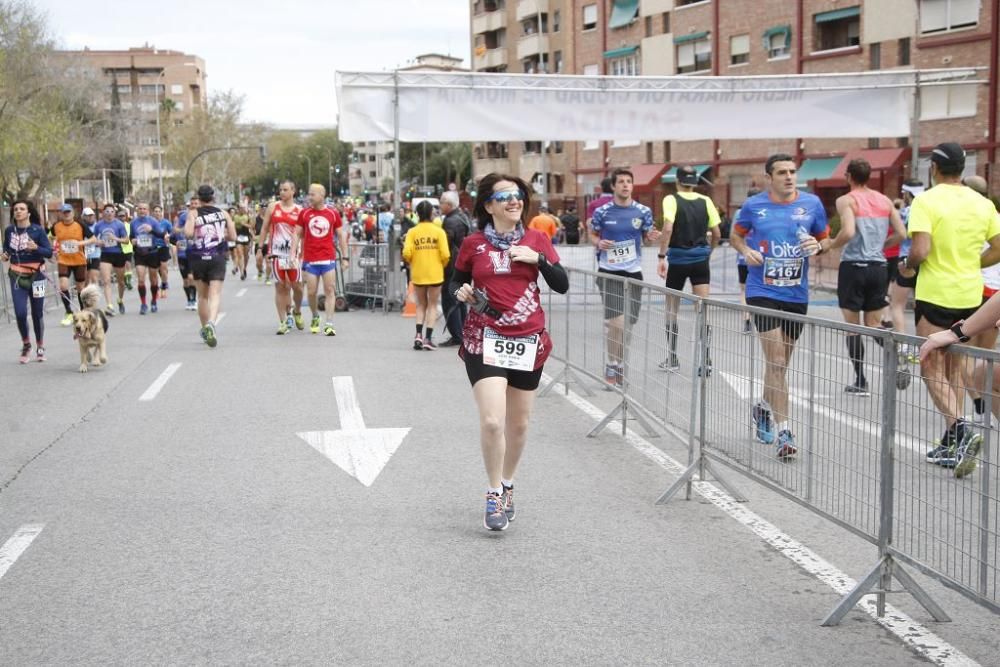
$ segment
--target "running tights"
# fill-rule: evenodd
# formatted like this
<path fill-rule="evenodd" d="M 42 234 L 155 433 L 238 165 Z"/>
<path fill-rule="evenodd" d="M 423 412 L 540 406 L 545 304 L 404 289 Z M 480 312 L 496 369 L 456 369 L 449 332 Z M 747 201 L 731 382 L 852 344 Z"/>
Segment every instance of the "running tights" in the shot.
<path fill-rule="evenodd" d="M 25 289 L 18 286 L 15 278 L 11 277 L 10 281 L 12 297 L 18 329 L 23 342 L 29 341 L 28 311 L 30 302 L 31 317 L 36 341 L 40 346 L 44 341 L 44 297 L 33 297 L 31 288 Z"/>

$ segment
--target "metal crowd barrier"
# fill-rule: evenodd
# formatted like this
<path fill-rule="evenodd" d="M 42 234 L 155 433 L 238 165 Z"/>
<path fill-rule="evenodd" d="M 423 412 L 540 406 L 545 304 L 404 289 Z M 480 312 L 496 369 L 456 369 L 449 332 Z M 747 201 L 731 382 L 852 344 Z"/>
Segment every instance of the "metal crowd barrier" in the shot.
<path fill-rule="evenodd" d="M 398 259 L 398 255 L 392 243 L 373 243 L 349 242 L 350 262 L 343 266 L 343 276 L 344 292 L 349 304 L 362 305 L 372 310 L 377 307 L 387 311 L 401 306 L 404 293 Z"/>
<path fill-rule="evenodd" d="M 665 502 L 683 490 L 690 499 L 692 480 L 712 477 L 739 501 L 746 500 L 719 472 L 736 471 L 877 546 L 879 557 L 867 574 L 824 620 L 823 625 L 835 625 L 865 594 L 875 594 L 880 615 L 894 578 L 939 622 L 950 619 L 906 569 L 911 567 L 1000 614 L 1000 467 L 993 452 L 999 435 L 996 422 L 983 419 L 973 428 L 983 441 L 972 473 L 958 479 L 953 469 L 926 462 L 927 453 L 944 434 L 945 424 L 921 376 L 921 367 L 906 358 L 923 340 L 910 336 L 807 316 L 782 314 L 783 321 L 800 324 L 803 330 L 788 363 L 786 378 L 789 391 L 788 424 L 799 452 L 791 459 L 779 459 L 775 445 L 756 440 L 750 411 L 764 392 L 765 362 L 756 329 L 744 323 L 759 314 L 774 317 L 776 313 L 714 298 L 702 299 L 654 285 L 570 267 L 570 290 L 565 296 L 548 292 L 548 323 L 555 345 L 552 360 L 563 364 L 542 394 L 561 386 L 591 395 L 595 384 L 614 394 L 614 408 L 588 435 L 592 437 L 617 420 L 623 432 L 636 425 L 649 436 L 670 435 L 687 445 L 690 467 L 656 502 Z M 953 380 L 960 391 L 973 390 L 978 382 L 989 412 L 1000 405 L 992 385 L 993 370 L 1000 361 L 1000 352 L 955 345 L 948 354 L 965 377 Z M 863 368 L 871 395 L 861 397 L 843 391 L 855 379 L 846 340 L 859 335 L 865 350 Z M 609 339 L 606 318 L 620 313 L 625 344 L 620 382 L 612 386 L 604 378 L 608 358 L 617 355 L 615 329 Z M 681 299 L 676 334 L 668 333 L 666 305 L 671 298 Z M 620 299 L 608 312 L 602 300 L 599 279 Z M 678 365 L 661 369 L 675 349 Z M 959 413 L 972 413 L 972 400 L 964 400 Z"/>

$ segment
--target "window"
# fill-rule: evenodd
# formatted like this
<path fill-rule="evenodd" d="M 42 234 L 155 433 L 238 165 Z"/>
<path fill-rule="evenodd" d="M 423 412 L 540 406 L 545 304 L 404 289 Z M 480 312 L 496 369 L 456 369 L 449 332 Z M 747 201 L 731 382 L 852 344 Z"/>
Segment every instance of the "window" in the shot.
<path fill-rule="evenodd" d="M 533 141 L 529 142 L 524 142 L 524 154 L 536 154 L 541 153 L 542 142 L 538 141 Z"/>
<path fill-rule="evenodd" d="M 564 152 L 564 143 L 561 141 L 555 141 L 550 144 L 546 152 L 553 152 L 557 154 L 560 154 Z"/>
<path fill-rule="evenodd" d="M 815 14 L 814 51 L 824 51 L 851 47 L 860 45 L 860 7 L 855 6 L 823 13 Z"/>
<path fill-rule="evenodd" d="M 645 153 L 646 155 L 645 160 L 647 164 L 652 163 L 653 161 L 653 146 L 652 142 L 646 142 L 645 147 Z"/>
<path fill-rule="evenodd" d="M 772 28 L 765 32 L 765 48 L 767 51 L 769 60 L 782 59 L 786 58 L 790 56 L 791 26 L 781 26 Z"/>
<path fill-rule="evenodd" d="M 183 92 L 183 86 L 179 84 L 172 84 L 170 92 L 172 95 L 181 95 Z"/>
<path fill-rule="evenodd" d="M 639 57 L 636 53 L 625 56 L 607 59 L 607 73 L 616 76 L 638 76 L 640 72 Z"/>
<path fill-rule="evenodd" d="M 369 177 L 374 178 L 378 177 L 377 176 L 377 172 L 375 171 L 369 171 Z"/>
<path fill-rule="evenodd" d="M 664 12 L 662 15 L 662 34 L 666 34 L 670 33 L 670 16 L 669 12 Z"/>
<path fill-rule="evenodd" d="M 376 160 L 376 156 L 375 154 L 371 154 L 367 157 L 369 157 L 369 162 L 375 162 Z"/>
<path fill-rule="evenodd" d="M 560 31 L 561 15 L 560 9 L 553 12 L 552 25 L 552 32 L 557 33 Z"/>
<path fill-rule="evenodd" d="M 708 0 L 677 0 L 676 3 L 677 7 L 689 5 L 698 4 L 702 2 L 708 2 Z"/>
<path fill-rule="evenodd" d="M 730 65 L 736 65 L 745 64 L 749 62 L 750 41 L 748 33 L 741 35 L 735 35 L 730 38 Z"/>
<path fill-rule="evenodd" d="M 881 43 L 872 43 L 869 47 L 869 66 L 870 70 L 877 70 L 881 69 Z"/>
<path fill-rule="evenodd" d="M 120 94 L 131 94 L 131 86 L 128 84 L 117 84 L 117 92 Z M 115 86 L 116 85 L 112 85 L 109 90 L 114 90 Z"/>
<path fill-rule="evenodd" d="M 644 35 L 648 38 L 653 36 L 653 16 L 646 16 L 644 20 Z"/>
<path fill-rule="evenodd" d="M 503 29 L 489 32 L 484 34 L 485 38 L 485 46 L 487 50 L 501 48 L 505 45 L 505 30 Z"/>
<path fill-rule="evenodd" d="M 980 9 L 980 0 L 920 0 L 919 4 L 920 18 L 920 30 L 922 34 L 931 34 L 974 26 L 978 24 Z"/>
<path fill-rule="evenodd" d="M 558 74 L 563 72 L 563 61 L 562 50 L 553 52 L 554 73 Z"/>
<path fill-rule="evenodd" d="M 868 139 L 868 143 L 867 145 L 869 149 L 878 149 L 880 146 L 880 142 L 879 138 L 876 137 Z"/>
<path fill-rule="evenodd" d="M 154 85 L 152 84 L 141 84 L 139 87 L 139 92 L 142 94 L 158 95 L 162 96 L 165 92 L 165 86 L 161 84 Z"/>
<path fill-rule="evenodd" d="M 183 111 L 184 109 L 184 103 L 182 102 L 176 102 L 175 105 L 175 110 L 178 111 Z"/>
<path fill-rule="evenodd" d="M 907 66 L 911 64 L 911 38 L 902 38 L 898 40 L 898 66 Z"/>
<path fill-rule="evenodd" d="M 582 31 L 596 29 L 598 18 L 598 8 L 596 4 L 591 4 L 589 5 L 585 5 L 582 9 L 583 20 L 582 21 Z"/>
<path fill-rule="evenodd" d="M 977 84 L 963 84 L 958 85 L 924 86 L 920 89 L 921 113 L 920 120 L 934 120 L 975 116 L 977 105 Z"/>
<path fill-rule="evenodd" d="M 682 43 L 678 43 L 676 58 L 678 74 L 709 71 L 711 67 L 711 41 L 706 34 L 695 39 L 688 39 Z"/>

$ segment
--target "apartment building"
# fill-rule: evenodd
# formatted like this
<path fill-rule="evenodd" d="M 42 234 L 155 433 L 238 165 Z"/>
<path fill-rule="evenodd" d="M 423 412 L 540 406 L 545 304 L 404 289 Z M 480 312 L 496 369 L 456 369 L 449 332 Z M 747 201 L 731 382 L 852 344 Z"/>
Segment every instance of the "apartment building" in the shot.
<path fill-rule="evenodd" d="M 549 0 L 547 12 L 561 11 L 560 59 L 565 73 L 623 76 L 652 75 L 735 76 L 851 72 L 887 69 L 927 69 L 978 66 L 987 84 L 925 88 L 921 94 L 918 139 L 921 154 L 942 140 L 960 141 L 969 151 L 967 171 L 987 176 L 995 188 L 1000 188 L 1000 175 L 995 168 L 997 146 L 999 17 L 996 3 L 975 0 L 569 0 Z M 801 181 L 829 200 L 840 191 L 844 164 L 854 156 L 866 156 L 875 167 L 875 185 L 894 195 L 910 172 L 909 138 L 884 137 L 826 140 L 820 139 L 671 141 L 662 137 L 638 137 L 630 141 L 569 142 L 563 146 L 564 195 L 585 197 L 612 167 L 629 164 L 636 173 L 637 191 L 655 193 L 672 187 L 674 169 L 681 164 L 695 164 L 706 178 L 706 188 L 726 211 L 736 210 L 750 185 L 760 184 L 765 156 L 778 151 L 791 153 L 801 161 Z M 516 47 L 526 37 L 517 17 L 540 6 L 539 0 L 478 0 L 472 4 L 473 68 L 480 71 L 528 72 L 530 63 L 516 57 Z M 476 176 L 501 167 L 529 177 L 535 172 L 521 163 L 524 154 L 518 145 L 481 144 L 484 155 L 474 162 Z M 927 159 L 920 159 L 917 170 L 926 181 Z"/>
<path fill-rule="evenodd" d="M 69 67 L 96 72 L 99 81 L 95 93 L 100 95 L 104 108 L 111 109 L 113 91 L 116 87 L 120 106 L 128 123 L 128 145 L 131 164 L 131 182 L 154 192 L 158 175 L 157 146 L 168 144 L 171 127 L 181 126 L 190 118 L 192 111 L 206 102 L 206 76 L 205 63 L 200 57 L 176 51 L 159 49 L 147 45 L 126 50 L 96 50 L 62 51 L 58 54 L 67 60 Z M 157 112 L 159 108 L 160 133 L 157 132 Z M 164 177 L 174 175 L 164 168 Z"/>

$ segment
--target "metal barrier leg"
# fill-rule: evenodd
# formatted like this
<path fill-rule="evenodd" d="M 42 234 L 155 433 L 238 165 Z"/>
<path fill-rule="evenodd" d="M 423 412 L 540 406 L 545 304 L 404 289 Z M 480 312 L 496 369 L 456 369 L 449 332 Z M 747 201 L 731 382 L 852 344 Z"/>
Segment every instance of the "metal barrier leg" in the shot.
<path fill-rule="evenodd" d="M 538 396 L 543 397 L 549 394 L 556 386 L 560 384 L 564 385 L 565 391 L 568 392 L 570 384 L 575 384 L 586 396 L 590 397 L 595 395 L 574 371 L 567 362 L 563 367 L 544 388 L 539 391 Z"/>
<path fill-rule="evenodd" d="M 693 346 L 693 369 L 696 377 L 700 376 L 699 381 L 692 384 L 691 420 L 688 467 L 681 475 L 657 500 L 655 504 L 665 504 L 684 487 L 686 491 L 686 499 L 690 500 L 695 473 L 701 481 L 707 481 L 709 474 L 730 495 L 738 502 L 746 502 L 747 498 L 721 476 L 705 453 L 706 434 L 707 388 L 708 374 L 707 369 L 710 340 L 706 304 L 696 299 L 695 304 L 697 310 L 696 329 Z M 698 424 L 697 437 L 695 433 L 695 423 L 696 419 Z M 699 368 L 707 371 L 699 373 Z"/>
<path fill-rule="evenodd" d="M 896 343 L 890 334 L 883 334 L 882 423 L 880 450 L 880 518 L 878 540 L 879 560 L 873 569 L 843 598 L 823 621 L 822 626 L 836 626 L 842 619 L 865 595 L 873 593 L 877 595 L 877 611 L 879 618 L 885 615 L 885 597 L 890 591 L 893 576 L 937 622 L 947 622 L 951 620 L 918 583 L 896 562 L 891 553 L 891 545 L 894 526 L 895 460 L 894 456 L 896 425 L 896 391 L 895 380 L 897 361 Z"/>

